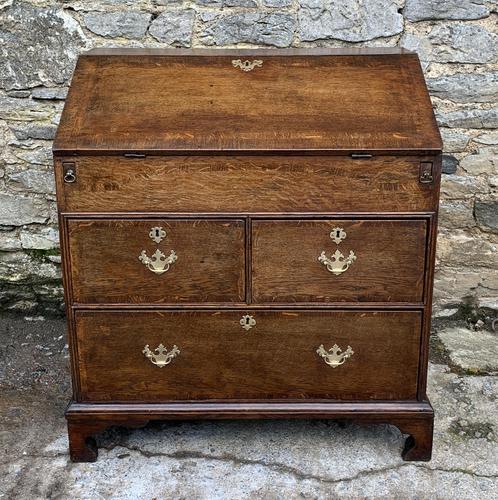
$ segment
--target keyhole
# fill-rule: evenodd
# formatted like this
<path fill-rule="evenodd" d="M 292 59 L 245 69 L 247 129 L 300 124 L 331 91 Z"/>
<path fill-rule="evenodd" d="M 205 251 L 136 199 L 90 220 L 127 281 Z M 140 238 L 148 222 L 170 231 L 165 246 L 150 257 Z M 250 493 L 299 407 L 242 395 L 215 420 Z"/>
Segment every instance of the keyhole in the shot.
<path fill-rule="evenodd" d="M 338 229 L 336 232 L 336 238 L 340 239 L 338 238 L 340 238 L 340 232 Z"/>
<path fill-rule="evenodd" d="M 155 233 L 157 239 L 160 235 L 160 233 L 158 229 L 157 230 L 156 228 Z"/>
<path fill-rule="evenodd" d="M 250 321 L 250 318 L 248 317 L 246 317 L 245 320 L 246 325 L 249 325 Z"/>

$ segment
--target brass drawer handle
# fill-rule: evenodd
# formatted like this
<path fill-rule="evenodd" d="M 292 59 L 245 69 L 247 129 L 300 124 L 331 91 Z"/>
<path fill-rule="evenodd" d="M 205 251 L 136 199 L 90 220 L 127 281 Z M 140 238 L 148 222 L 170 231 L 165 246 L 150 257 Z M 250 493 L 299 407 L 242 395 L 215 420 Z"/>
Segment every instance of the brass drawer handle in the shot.
<path fill-rule="evenodd" d="M 322 343 L 317 350 L 318 355 L 324 359 L 325 363 L 333 368 L 335 368 L 345 363 L 346 360 L 352 356 L 354 352 L 350 346 L 347 347 L 346 351 L 342 352 L 342 349 L 336 344 L 328 351 L 326 351 Z"/>
<path fill-rule="evenodd" d="M 169 353 L 162 343 L 153 351 L 149 350 L 149 345 L 145 346 L 142 352 L 152 363 L 161 368 L 169 364 L 180 352 L 180 351 L 176 345 L 174 345 Z"/>
<path fill-rule="evenodd" d="M 149 270 L 156 274 L 160 275 L 169 270 L 170 265 L 177 261 L 177 256 L 173 249 L 171 250 L 170 255 L 166 257 L 166 255 L 158 249 L 157 249 L 154 254 L 150 257 L 147 255 L 145 250 L 143 250 L 138 258 Z"/>
<path fill-rule="evenodd" d="M 357 258 L 353 251 L 351 250 L 347 258 L 338 250 L 329 259 L 323 250 L 318 258 L 319 262 L 320 262 L 326 266 L 327 270 L 335 275 L 339 275 L 343 273 L 348 270 L 351 265 Z"/>

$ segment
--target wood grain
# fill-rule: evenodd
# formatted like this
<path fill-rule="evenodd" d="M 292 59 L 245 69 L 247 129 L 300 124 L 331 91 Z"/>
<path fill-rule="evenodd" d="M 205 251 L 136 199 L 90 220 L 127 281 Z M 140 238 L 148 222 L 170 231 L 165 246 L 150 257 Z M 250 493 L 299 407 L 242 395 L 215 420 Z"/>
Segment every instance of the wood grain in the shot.
<path fill-rule="evenodd" d="M 421 312 L 372 312 L 334 311 L 308 312 L 294 311 L 253 313 L 257 324 L 247 332 L 239 324 L 240 312 L 95 312 L 76 311 L 76 322 L 80 378 L 79 401 L 146 401 L 266 398 L 326 398 L 342 400 L 381 400 L 414 399 L 416 395 L 421 326 Z M 159 368 L 143 355 L 142 350 L 147 343 L 152 350 L 161 343 L 170 349 L 175 343 L 181 352 L 167 367 Z M 355 354 L 338 368 L 330 368 L 316 352 L 321 343 L 328 349 L 336 343 L 345 350 L 350 344 Z"/>
<path fill-rule="evenodd" d="M 427 223 L 422 220 L 327 220 L 323 221 L 301 220 L 257 220 L 252 223 L 252 301 L 268 303 L 364 301 L 381 302 L 422 302 L 423 296 Z M 357 258 L 343 274 L 334 275 L 317 259 L 323 250 L 329 259 L 337 249 L 346 257 L 352 249 Z M 336 227 L 343 228 L 348 235 L 338 246 L 330 237 L 331 230 Z"/>
<path fill-rule="evenodd" d="M 55 154 L 67 153 L 141 151 L 154 153 L 213 151 L 231 154 L 235 151 L 281 151 L 318 150 L 331 152 L 388 150 L 411 151 L 441 150 L 441 141 L 417 55 L 413 53 L 386 54 L 363 50 L 354 55 L 332 53 L 311 57 L 305 53 L 289 55 L 273 52 L 257 57 L 264 62 L 261 67 L 247 73 L 233 66 L 234 53 L 178 55 L 150 53 L 89 53 L 79 58 L 54 145 Z"/>
<path fill-rule="evenodd" d="M 242 220 L 104 220 L 69 220 L 68 232 L 73 300 L 78 303 L 152 303 L 229 302 L 245 301 L 245 226 Z M 157 275 L 150 271 L 138 258 L 144 249 L 150 257 L 158 248 L 167 256 L 173 249 L 179 258 L 165 274 Z M 149 236 L 150 228 L 160 225 L 166 232 L 166 238 L 157 244 Z"/>
<path fill-rule="evenodd" d="M 67 212 L 126 212 L 131 210 L 150 212 L 241 212 L 245 213 L 266 212 L 425 212 L 434 210 L 438 184 L 420 184 L 419 179 L 420 160 L 433 161 L 432 157 L 377 157 L 358 161 L 349 157 L 222 157 L 149 157 L 142 159 L 96 156 L 72 159 L 76 163 L 77 181 L 71 184 L 60 182 L 61 190 L 59 194 L 60 210 Z M 56 175 L 61 178 L 62 160 L 56 160 Z M 439 177 L 439 169 L 435 166 L 436 182 Z"/>

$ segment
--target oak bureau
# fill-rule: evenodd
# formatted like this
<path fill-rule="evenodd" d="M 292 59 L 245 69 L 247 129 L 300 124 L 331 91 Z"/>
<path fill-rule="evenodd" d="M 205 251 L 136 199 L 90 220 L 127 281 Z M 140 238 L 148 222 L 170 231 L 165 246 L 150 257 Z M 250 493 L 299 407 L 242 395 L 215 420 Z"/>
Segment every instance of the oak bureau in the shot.
<path fill-rule="evenodd" d="M 96 49 L 79 58 L 54 145 L 54 155 L 74 396 L 66 412 L 71 458 L 75 461 L 95 461 L 97 453 L 93 437 L 112 425 L 139 427 L 151 420 L 213 418 L 329 418 L 393 424 L 408 436 L 403 454 L 405 460 L 430 460 L 432 445 L 433 411 L 425 393 L 441 159 L 441 141 L 417 55 L 403 50 L 194 50 Z"/>

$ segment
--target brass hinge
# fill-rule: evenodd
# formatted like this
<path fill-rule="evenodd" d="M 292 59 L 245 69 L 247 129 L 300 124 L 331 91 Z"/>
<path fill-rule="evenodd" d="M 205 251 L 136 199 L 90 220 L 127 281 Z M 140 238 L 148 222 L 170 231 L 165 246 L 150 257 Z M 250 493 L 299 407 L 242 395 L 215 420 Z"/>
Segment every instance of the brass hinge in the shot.
<path fill-rule="evenodd" d="M 419 177 L 419 182 L 424 184 L 428 184 L 432 183 L 434 179 L 433 172 L 433 162 L 421 162 L 420 164 Z"/>

